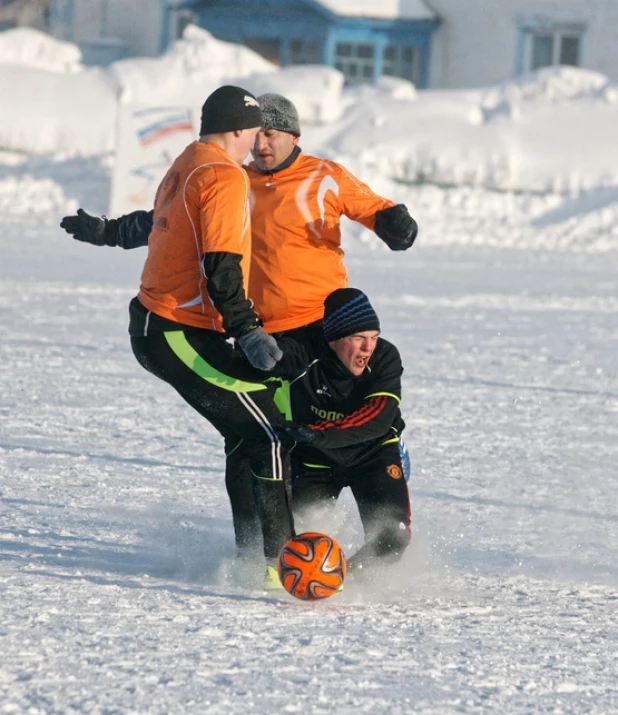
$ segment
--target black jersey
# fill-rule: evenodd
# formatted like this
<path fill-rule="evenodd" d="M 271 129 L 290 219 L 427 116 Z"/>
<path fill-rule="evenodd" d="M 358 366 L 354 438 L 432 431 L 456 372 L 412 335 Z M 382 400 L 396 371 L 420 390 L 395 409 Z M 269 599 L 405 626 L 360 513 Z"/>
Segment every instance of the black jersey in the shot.
<path fill-rule="evenodd" d="M 374 351 L 362 375 L 356 377 L 345 368 L 331 348 L 324 343 L 314 353 L 319 355 L 300 376 L 290 381 L 289 394 L 291 418 L 294 422 L 310 425 L 316 437 L 310 447 L 297 445 L 292 456 L 307 464 L 351 467 L 377 452 L 387 442 L 397 440 L 404 427 L 400 411 L 402 363 L 397 347 L 379 337 Z"/>

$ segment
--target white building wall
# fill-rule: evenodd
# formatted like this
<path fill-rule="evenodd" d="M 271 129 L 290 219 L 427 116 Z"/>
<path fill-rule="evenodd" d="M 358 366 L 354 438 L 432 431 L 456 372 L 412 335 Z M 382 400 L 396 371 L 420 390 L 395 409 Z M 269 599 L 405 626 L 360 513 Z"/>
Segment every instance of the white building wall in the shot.
<path fill-rule="evenodd" d="M 163 3 L 159 0 L 141 0 L 137 3 L 132 0 L 109 0 L 110 5 L 115 6 L 115 12 L 110 12 L 109 33 L 116 36 L 128 47 L 130 56 L 157 56 L 160 52 L 160 46 L 163 17 Z"/>
<path fill-rule="evenodd" d="M 78 44 L 101 39 L 117 39 L 126 49 L 129 56 L 155 56 L 159 54 L 163 17 L 163 3 L 159 0 L 74 0 L 72 40 Z"/>
<path fill-rule="evenodd" d="M 585 25 L 582 48 L 581 67 L 606 74 L 610 79 L 618 81 L 618 0 L 427 0 L 427 4 L 442 18 L 441 27 L 433 37 L 429 87 L 452 89 L 485 86 L 509 80 L 516 76 L 519 44 L 519 22 L 538 19 L 561 23 Z"/>

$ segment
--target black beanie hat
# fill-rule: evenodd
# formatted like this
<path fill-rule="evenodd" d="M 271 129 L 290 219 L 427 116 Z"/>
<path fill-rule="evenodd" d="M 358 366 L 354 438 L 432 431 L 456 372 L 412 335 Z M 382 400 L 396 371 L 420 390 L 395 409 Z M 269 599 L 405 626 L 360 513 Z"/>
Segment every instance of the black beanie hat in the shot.
<path fill-rule="evenodd" d="M 280 94 L 272 93 L 266 93 L 258 97 L 258 99 L 262 113 L 262 126 L 264 130 L 273 129 L 291 134 L 298 137 L 301 135 L 300 124 L 298 112 L 294 104 L 288 99 Z"/>
<path fill-rule="evenodd" d="M 202 107 L 200 135 L 223 133 L 232 131 L 257 127 L 261 127 L 262 119 L 259 103 L 253 94 L 242 88 L 235 86 L 227 85 L 219 88 L 209 95 Z"/>
<path fill-rule="evenodd" d="M 360 290 L 353 288 L 344 288 L 333 291 L 324 301 L 325 311 L 323 326 L 324 337 L 328 343 L 359 332 L 372 330 L 379 331 L 380 325 L 378 317 L 365 294 Z"/>

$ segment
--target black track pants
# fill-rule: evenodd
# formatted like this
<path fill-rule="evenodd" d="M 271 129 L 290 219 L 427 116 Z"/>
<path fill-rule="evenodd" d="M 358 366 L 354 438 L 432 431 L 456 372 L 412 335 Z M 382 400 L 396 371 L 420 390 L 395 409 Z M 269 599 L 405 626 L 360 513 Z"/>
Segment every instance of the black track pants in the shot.
<path fill-rule="evenodd" d="M 333 505 L 344 487 L 350 487 L 358 507 L 365 534 L 365 545 L 353 558 L 359 564 L 364 560 L 382 559 L 386 561 L 395 561 L 399 559 L 410 541 L 410 510 L 409 493 L 403 474 L 398 444 L 394 442 L 385 445 L 372 457 L 363 463 L 352 468 L 332 467 L 328 468 L 294 463 L 292 486 L 294 512 L 300 516 L 309 509 L 324 508 Z"/>
<path fill-rule="evenodd" d="M 261 527 L 265 558 L 276 558 L 281 547 L 295 533 L 288 498 L 290 478 L 289 456 L 283 447 L 273 428 L 273 423 L 282 417 L 274 403 L 272 391 L 260 380 L 260 376 L 217 332 L 204 330 L 180 330 L 152 334 L 141 337 L 131 337 L 131 344 L 137 360 L 145 369 L 171 385 L 197 412 L 208 420 L 226 439 L 226 444 L 242 442 L 252 476 L 253 505 L 247 505 L 248 509 L 255 508 Z"/>

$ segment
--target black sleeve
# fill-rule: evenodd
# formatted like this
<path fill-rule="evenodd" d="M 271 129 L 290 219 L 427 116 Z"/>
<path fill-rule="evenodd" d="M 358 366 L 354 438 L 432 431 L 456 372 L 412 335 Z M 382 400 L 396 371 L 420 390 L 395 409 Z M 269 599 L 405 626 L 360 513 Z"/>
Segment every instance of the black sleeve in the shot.
<path fill-rule="evenodd" d="M 214 252 L 203 255 L 203 270 L 208 282 L 207 287 L 208 293 L 216 310 L 220 313 L 223 319 L 223 327 L 226 333 L 235 338 L 240 337 L 259 325 L 259 321 L 257 315 L 253 309 L 253 303 L 246 296 L 243 285 L 243 277 L 241 265 L 242 255 L 225 252 Z"/>
<path fill-rule="evenodd" d="M 120 217 L 116 220 L 117 228 L 116 237 L 118 246 L 125 249 L 131 249 L 146 246 L 148 242 L 149 235 L 152 230 L 154 211 L 136 211 Z"/>
<path fill-rule="evenodd" d="M 274 376 L 284 378 L 290 380 L 295 378 L 301 374 L 307 368 L 314 358 L 305 345 L 301 344 L 298 340 L 286 335 L 276 335 L 277 341 L 283 353 L 283 358 L 277 362 L 276 367 L 270 372 Z"/>
<path fill-rule="evenodd" d="M 392 396 L 379 395 L 368 398 L 359 409 L 341 419 L 332 421 L 321 420 L 310 425 L 315 434 L 315 438 L 312 446 L 321 451 L 327 452 L 331 457 L 336 458 L 331 451 L 388 438 L 396 435 L 391 429 L 397 416 L 399 402 Z"/>

